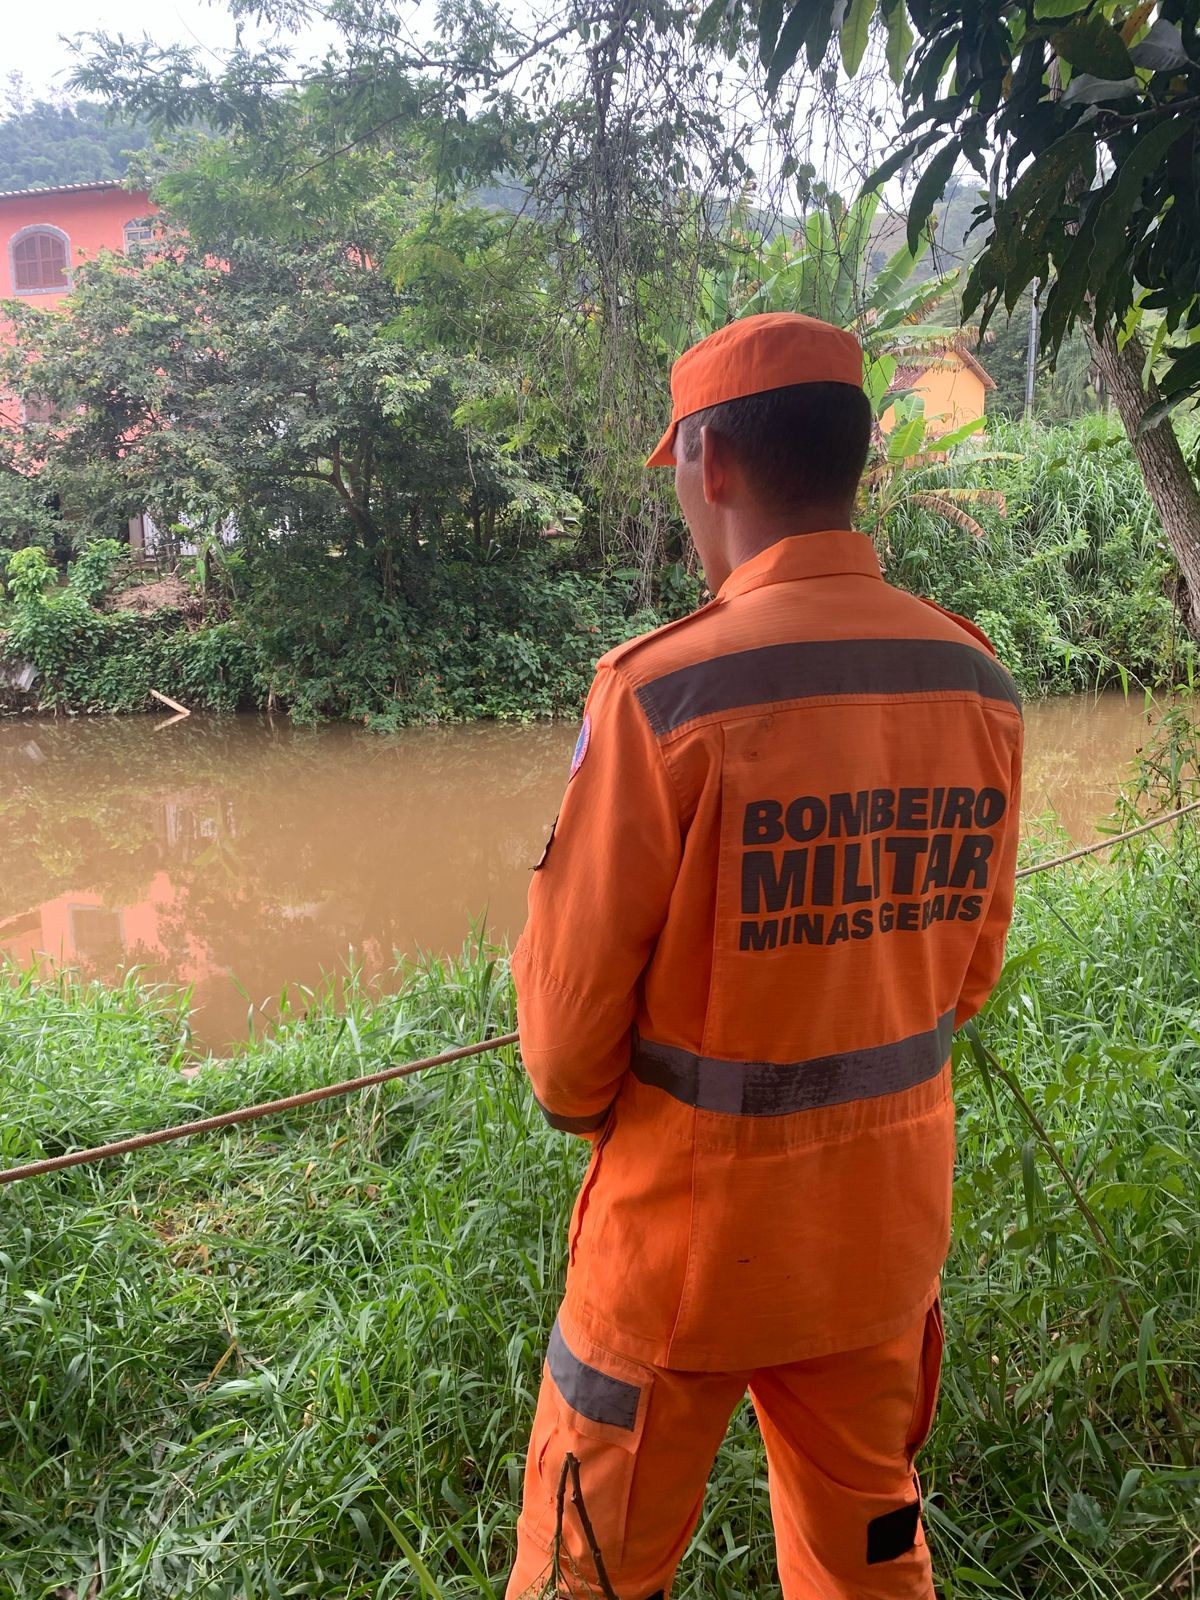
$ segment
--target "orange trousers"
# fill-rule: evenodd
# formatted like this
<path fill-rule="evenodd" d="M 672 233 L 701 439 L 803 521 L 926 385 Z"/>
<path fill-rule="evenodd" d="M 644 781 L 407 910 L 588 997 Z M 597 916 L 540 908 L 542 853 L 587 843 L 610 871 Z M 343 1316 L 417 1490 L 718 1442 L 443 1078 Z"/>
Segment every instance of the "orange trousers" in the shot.
<path fill-rule="evenodd" d="M 560 1318 L 552 1334 L 529 1448 L 516 1558 L 505 1600 L 561 1595 L 590 1597 L 600 1594 L 595 1564 L 568 1486 L 562 1520 L 558 1590 L 550 1587 L 560 1479 L 568 1452 L 578 1459 L 582 1497 L 610 1583 L 620 1600 L 665 1600 L 701 1512 L 707 1479 L 732 1413 L 749 1388 L 764 1438 L 780 1579 L 785 1600 L 934 1600 L 931 1567 L 920 1519 L 920 1493 L 912 1462 L 932 1425 L 944 1344 L 938 1303 L 918 1325 L 880 1345 L 750 1372 L 679 1371 L 648 1367 L 608 1353 Z"/>

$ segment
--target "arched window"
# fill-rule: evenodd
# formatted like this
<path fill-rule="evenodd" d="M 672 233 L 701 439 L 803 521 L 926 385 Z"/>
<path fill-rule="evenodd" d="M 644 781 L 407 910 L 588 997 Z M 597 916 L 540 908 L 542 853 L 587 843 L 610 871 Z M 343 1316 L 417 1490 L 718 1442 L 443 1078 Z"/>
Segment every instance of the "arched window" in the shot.
<path fill-rule="evenodd" d="M 61 291 L 69 288 L 67 235 L 59 229 L 44 225 L 27 228 L 15 235 L 10 246 L 13 288 L 17 294 Z"/>

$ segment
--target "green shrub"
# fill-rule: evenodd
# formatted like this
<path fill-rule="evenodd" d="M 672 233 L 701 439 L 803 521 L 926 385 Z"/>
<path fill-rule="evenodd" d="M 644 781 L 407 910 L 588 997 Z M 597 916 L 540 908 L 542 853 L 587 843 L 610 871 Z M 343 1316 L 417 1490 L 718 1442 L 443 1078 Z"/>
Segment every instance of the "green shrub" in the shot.
<path fill-rule="evenodd" d="M 1055 428 L 995 423 L 977 452 L 964 448 L 953 459 L 951 476 L 956 485 L 1001 491 L 1007 501 L 1007 516 L 985 505 L 973 509 L 986 533 L 982 541 L 917 506 L 901 506 L 887 522 L 883 553 L 888 578 L 976 621 L 987 633 L 1024 690 L 1032 694 L 1075 691 L 1118 680 L 1124 674 L 1151 687 L 1177 680 L 1195 651 L 1180 628 L 1173 599 L 1174 563 L 1132 452 L 1114 420 L 1099 416 Z M 972 464 L 972 455 L 981 453 L 1011 457 Z"/>
<path fill-rule="evenodd" d="M 417 722 L 462 721 L 485 717 L 524 720 L 577 714 L 600 655 L 616 643 L 667 620 L 667 612 L 636 608 L 634 575 L 618 572 L 588 575 L 535 559 L 473 566 L 466 563 L 431 565 L 412 581 L 410 592 L 386 600 L 348 560 L 332 565 L 322 552 L 296 553 L 263 565 L 242 610 L 247 636 L 253 639 L 261 693 L 271 693 L 301 721 L 346 717 L 381 729 Z M 694 604 L 699 588 L 669 576 L 668 603 L 682 612 Z"/>
<path fill-rule="evenodd" d="M 77 710 L 139 710 L 155 687 L 204 710 L 274 705 L 303 722 L 346 718 L 378 728 L 485 717 L 528 719 L 577 714 L 599 656 L 624 639 L 687 612 L 699 599 L 699 583 L 674 565 L 656 576 L 654 606 L 639 607 L 638 574 L 618 569 L 583 572 L 539 549 L 502 560 L 446 560 L 426 552 L 384 593 L 374 564 L 354 552 L 333 553 L 324 537 L 253 541 L 221 561 L 234 612 L 192 631 L 181 616 L 99 612 L 93 604 L 113 582 L 120 547 L 100 540 L 74 561 L 66 588 L 54 586 L 55 571 L 39 548 L 11 554 L 7 652 L 34 662 L 44 705 Z M 903 498 L 879 537 L 887 577 L 979 622 L 1028 694 L 1078 691 L 1125 678 L 1157 687 L 1183 677 L 1196 649 L 1181 631 L 1172 597 L 1175 571 L 1133 455 L 1105 417 L 1051 429 L 996 424 L 978 458 L 968 449 L 953 457 L 948 473 L 956 486 L 1001 491 L 1009 514 L 972 501 L 985 535 L 979 539 Z"/>

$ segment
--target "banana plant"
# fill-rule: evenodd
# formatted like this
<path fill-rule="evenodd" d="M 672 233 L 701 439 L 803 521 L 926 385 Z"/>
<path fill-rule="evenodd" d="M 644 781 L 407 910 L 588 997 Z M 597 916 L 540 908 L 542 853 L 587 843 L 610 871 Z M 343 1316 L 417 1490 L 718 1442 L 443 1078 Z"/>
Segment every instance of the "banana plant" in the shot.
<path fill-rule="evenodd" d="M 946 349 L 965 336 L 962 327 L 927 320 L 957 289 L 960 276 L 957 268 L 916 284 L 912 278 L 930 243 L 924 234 L 914 250 L 904 243 L 874 276 L 869 273 L 873 228 L 880 202 L 878 193 L 864 193 L 848 205 L 834 193 L 793 234 L 781 234 L 764 246 L 759 235 L 732 229 L 723 259 L 700 274 L 698 300 L 702 333 L 712 331 L 741 316 L 774 311 L 801 312 L 852 330 L 861 341 L 866 359 L 864 384 L 878 418 L 895 397 L 889 393 L 898 365 L 918 355 L 933 364 Z"/>
<path fill-rule="evenodd" d="M 1008 506 L 1002 492 L 980 485 L 962 486 L 952 483 L 950 457 L 955 448 L 985 429 L 985 418 L 976 419 L 939 436 L 929 436 L 920 399 L 909 397 L 895 402 L 896 421 L 889 435 L 877 448 L 863 478 L 859 506 L 859 525 L 881 544 L 888 518 L 901 507 L 925 509 L 982 540 L 987 532 L 972 511 L 987 505 L 1005 517 Z M 994 451 L 972 454 L 969 462 L 972 469 L 1002 460 L 1020 459 L 1011 452 Z"/>
<path fill-rule="evenodd" d="M 874 276 L 870 275 L 871 240 L 880 195 L 867 192 L 848 205 L 831 194 L 795 234 L 778 236 L 764 247 L 758 235 L 731 229 L 724 258 L 702 271 L 698 282 L 701 331 L 709 332 L 745 315 L 775 311 L 801 312 L 852 330 L 864 349 L 864 386 L 874 417 L 872 453 L 863 485 L 860 524 L 881 541 L 888 516 L 903 505 L 922 507 L 978 538 L 986 531 L 971 511 L 985 505 L 1006 514 L 1004 495 L 985 486 L 965 487 L 949 482 L 948 456 L 956 447 L 985 428 L 982 418 L 937 436 L 930 434 L 919 395 L 894 388 L 897 372 L 919 358 L 925 368 L 946 361 L 946 351 L 972 332 L 956 324 L 926 320 L 959 286 L 957 269 L 914 284 L 914 274 L 930 243 L 924 234 L 913 249 L 904 243 Z M 895 419 L 888 435 L 883 434 L 879 419 L 891 408 Z M 971 456 L 972 467 L 998 459 L 995 453 Z"/>

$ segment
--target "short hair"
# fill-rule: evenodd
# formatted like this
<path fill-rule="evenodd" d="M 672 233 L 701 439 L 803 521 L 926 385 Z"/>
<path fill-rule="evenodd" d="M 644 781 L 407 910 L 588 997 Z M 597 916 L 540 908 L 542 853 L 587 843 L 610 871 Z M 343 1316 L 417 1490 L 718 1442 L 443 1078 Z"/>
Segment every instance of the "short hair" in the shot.
<path fill-rule="evenodd" d="M 725 439 L 764 504 L 779 511 L 796 511 L 807 505 L 853 501 L 865 467 L 871 435 L 871 408 L 865 393 L 857 386 L 836 382 L 815 382 L 773 389 L 715 405 L 682 418 L 677 429 L 685 461 L 695 460 L 701 451 L 701 428 L 706 425 Z"/>

